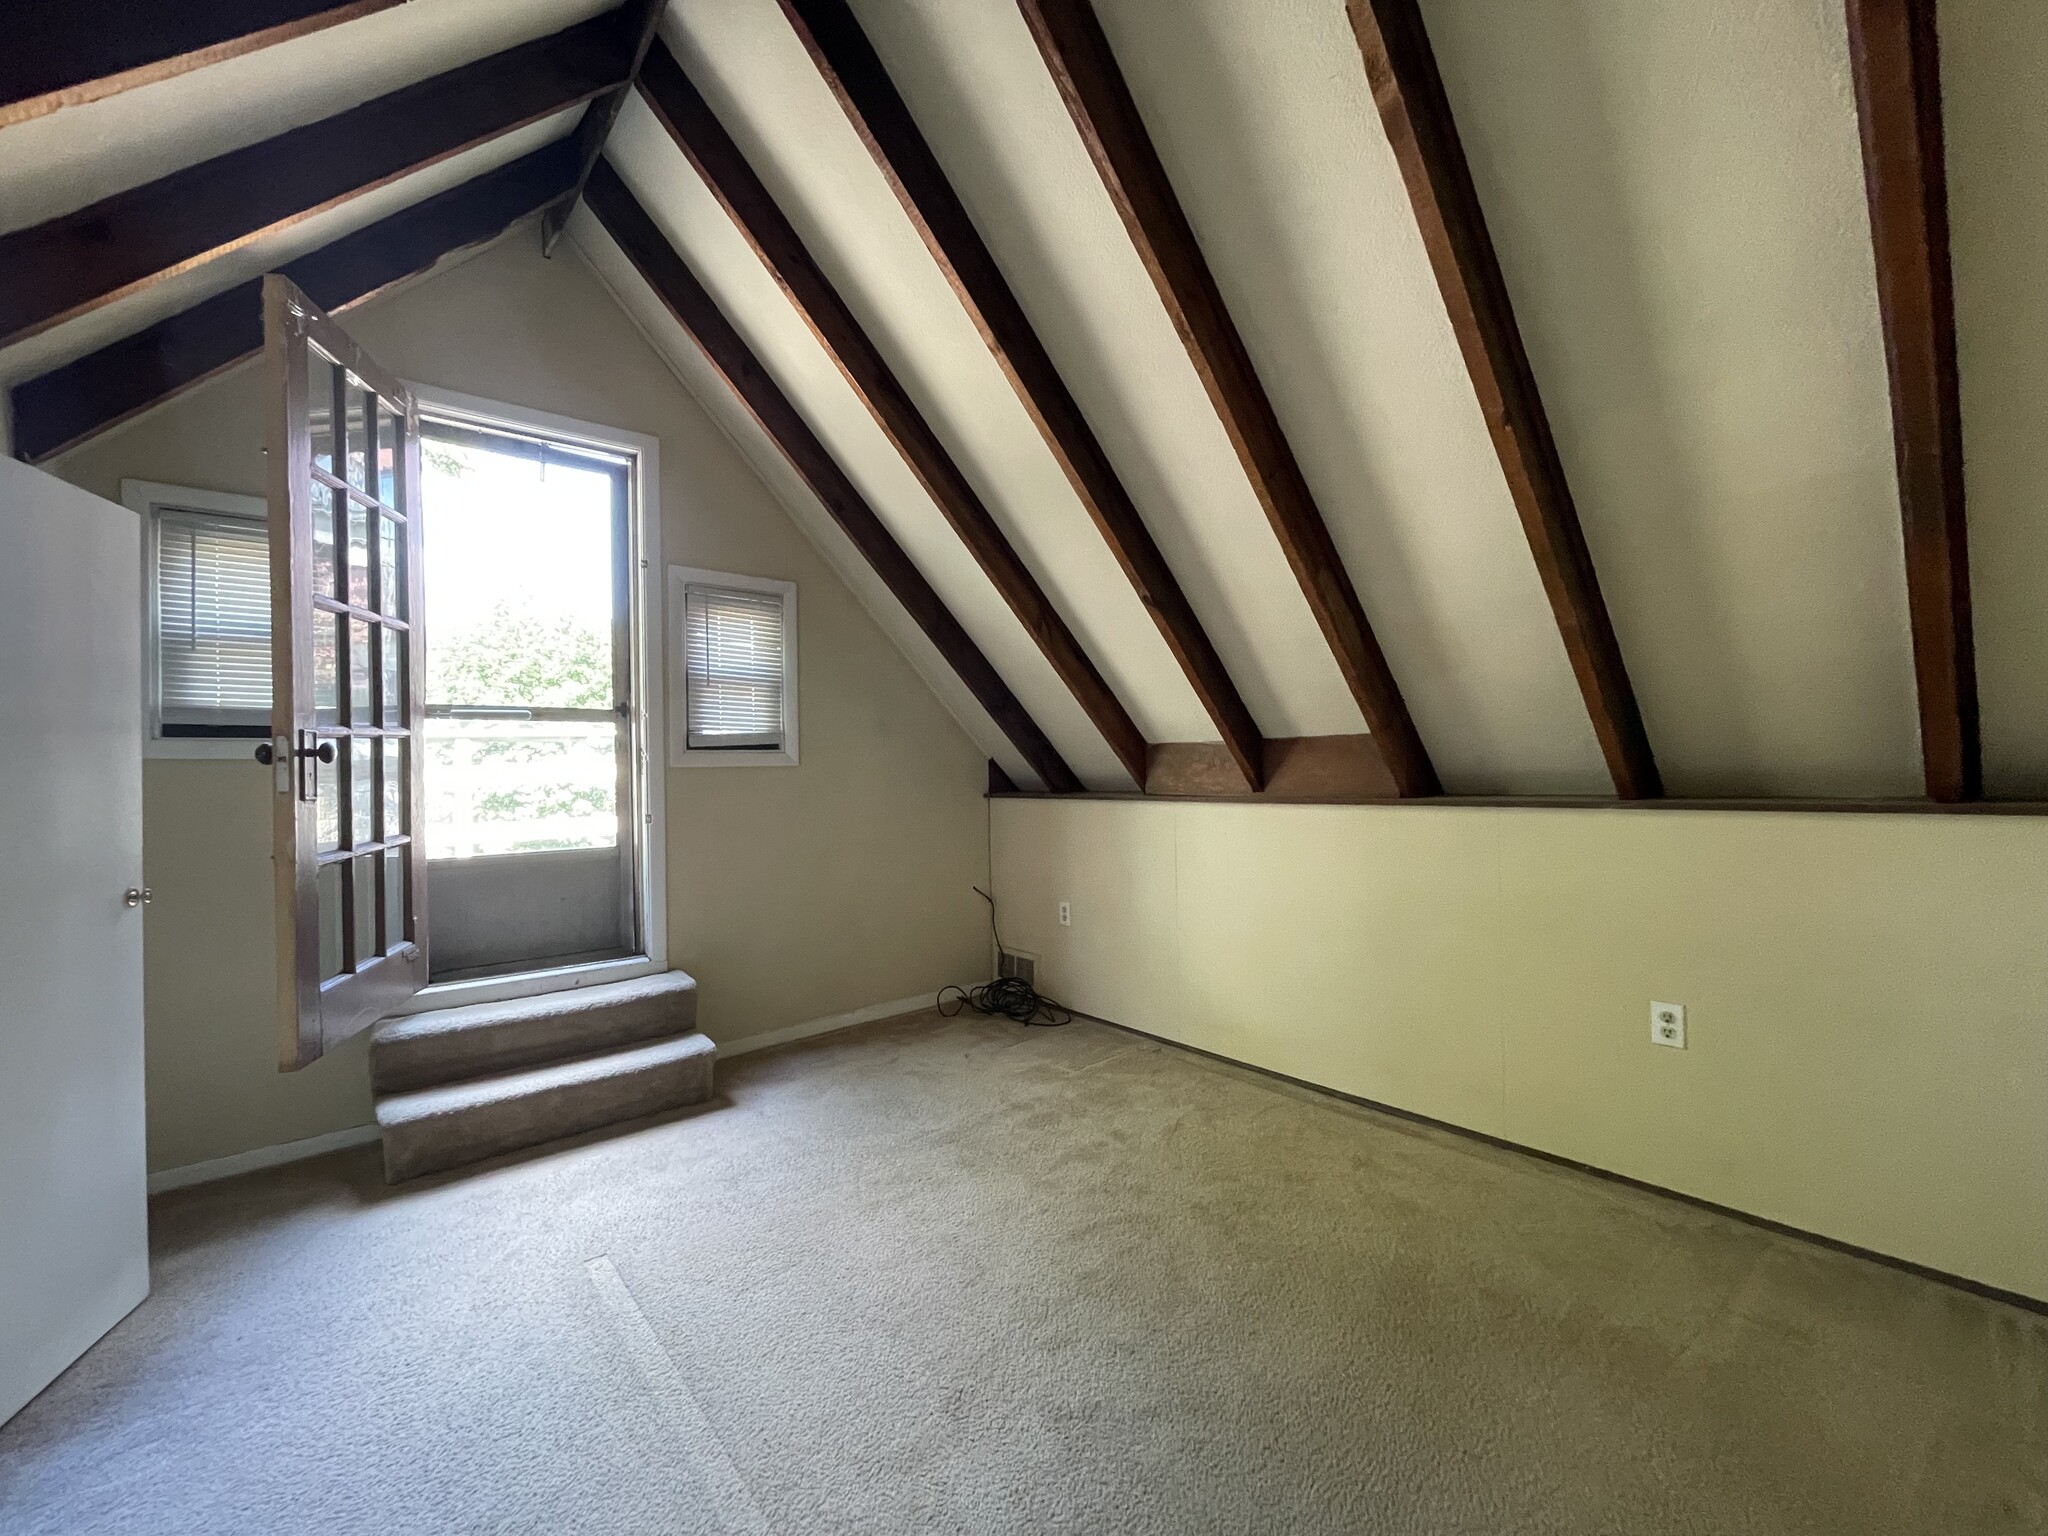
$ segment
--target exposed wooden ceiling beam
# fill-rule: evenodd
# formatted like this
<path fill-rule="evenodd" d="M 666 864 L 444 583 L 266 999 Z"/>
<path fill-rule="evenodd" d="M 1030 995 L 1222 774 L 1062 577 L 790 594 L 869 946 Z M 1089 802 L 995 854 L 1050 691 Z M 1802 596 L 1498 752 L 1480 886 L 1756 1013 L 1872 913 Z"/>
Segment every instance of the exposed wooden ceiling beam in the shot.
<path fill-rule="evenodd" d="M 1982 797 L 1981 749 L 1968 562 L 1961 419 L 1935 0 L 1846 0 L 1847 22 L 1888 368 L 1927 794 L 1938 802 L 1965 802 Z"/>
<path fill-rule="evenodd" d="M 239 56 L 399 4 L 400 0 L 208 0 L 204 3 L 134 4 L 134 0 L 30 0 L 10 10 L 6 21 L 7 49 L 0 53 L 0 127 L 106 97 L 191 70 Z"/>
<path fill-rule="evenodd" d="M 1173 573 L 1087 422 L 845 0 L 782 0 L 783 9 L 1022 401 L 1153 619 L 1250 788 L 1259 789 L 1265 771 L 1261 734 Z"/>
<path fill-rule="evenodd" d="M 138 333 L 17 386 L 12 391 L 14 442 L 19 456 L 32 462 L 45 459 L 260 353 L 263 344 L 261 278 L 239 285 Z M 451 253 L 494 239 L 514 223 L 559 198 L 578 170 L 574 141 L 565 137 L 534 153 L 330 243 L 282 268 L 282 272 L 328 313 L 341 312 L 429 269 Z"/>
<path fill-rule="evenodd" d="M 617 11 L 429 79 L 334 116 L 188 168 L 35 226 L 0 237 L 0 347 L 14 342 L 311 215 L 498 136 L 563 111 L 627 80 L 633 42 L 626 19 Z"/>
<path fill-rule="evenodd" d="M 585 188 L 585 202 L 648 284 L 880 578 L 1051 792 L 1079 792 L 1080 781 L 765 369 L 608 162 L 600 159 Z"/>
<path fill-rule="evenodd" d="M 1396 158 L 1464 360 L 1617 794 L 1629 800 L 1661 795 L 1661 780 L 1474 184 L 1416 0 L 1348 0 L 1348 10 L 1380 116 Z"/>
<path fill-rule="evenodd" d="M 550 256 L 598 159 L 651 46 L 668 0 L 622 0 L 621 11 L 637 34 L 626 83 L 589 103 L 575 133 L 582 158 L 574 189 L 544 215 L 541 234 L 543 256 Z"/>
<path fill-rule="evenodd" d="M 1040 650 L 1070 690 L 1136 784 L 1143 786 L 1147 761 L 1146 742 L 1138 728 L 849 309 L 815 263 L 795 231 L 667 48 L 657 42 L 647 57 L 638 84 L 643 97 L 817 337 Z"/>
<path fill-rule="evenodd" d="M 1426 796 L 1442 792 L 1437 775 L 1322 517 L 1143 124 L 1103 32 L 1086 0 L 1017 0 L 1074 121 L 1181 337 L 1401 795 Z"/>

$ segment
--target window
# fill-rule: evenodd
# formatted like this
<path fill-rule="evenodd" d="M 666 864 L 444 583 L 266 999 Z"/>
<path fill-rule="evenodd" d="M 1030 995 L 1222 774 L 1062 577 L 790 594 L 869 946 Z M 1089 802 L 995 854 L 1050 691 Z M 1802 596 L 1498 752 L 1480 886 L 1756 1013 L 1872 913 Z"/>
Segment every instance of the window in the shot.
<path fill-rule="evenodd" d="M 795 585 L 788 582 L 675 567 L 669 571 L 671 646 L 671 761 L 678 765 L 794 764 L 797 760 Z"/>
<path fill-rule="evenodd" d="M 144 642 L 146 749 L 153 755 L 246 757 L 253 742 L 270 736 L 272 663 L 269 552 L 266 502 L 259 498 L 132 481 L 123 483 L 124 501 L 144 518 Z"/>

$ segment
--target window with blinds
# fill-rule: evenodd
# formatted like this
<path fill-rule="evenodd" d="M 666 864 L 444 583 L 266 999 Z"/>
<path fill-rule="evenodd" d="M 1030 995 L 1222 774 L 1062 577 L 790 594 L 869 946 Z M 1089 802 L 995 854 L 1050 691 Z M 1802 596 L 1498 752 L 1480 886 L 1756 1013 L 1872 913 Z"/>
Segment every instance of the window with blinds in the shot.
<path fill-rule="evenodd" d="M 272 693 L 269 546 L 264 523 L 241 517 L 164 509 L 157 512 L 154 581 L 157 721 L 162 736 L 265 736 L 269 729 Z"/>
<path fill-rule="evenodd" d="M 686 673 L 686 743 L 690 751 L 729 749 L 770 752 L 784 749 L 786 734 L 786 601 L 783 594 L 691 583 L 684 588 L 684 657 Z"/>

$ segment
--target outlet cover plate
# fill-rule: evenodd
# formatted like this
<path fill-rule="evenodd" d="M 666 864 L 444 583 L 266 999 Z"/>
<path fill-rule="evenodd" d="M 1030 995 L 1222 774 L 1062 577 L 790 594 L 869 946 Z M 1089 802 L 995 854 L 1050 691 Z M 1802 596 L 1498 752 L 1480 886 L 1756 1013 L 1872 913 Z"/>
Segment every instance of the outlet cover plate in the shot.
<path fill-rule="evenodd" d="M 1686 1049 L 1685 1005 L 1653 1001 L 1650 1006 L 1651 1036 L 1653 1044 L 1678 1049 Z"/>

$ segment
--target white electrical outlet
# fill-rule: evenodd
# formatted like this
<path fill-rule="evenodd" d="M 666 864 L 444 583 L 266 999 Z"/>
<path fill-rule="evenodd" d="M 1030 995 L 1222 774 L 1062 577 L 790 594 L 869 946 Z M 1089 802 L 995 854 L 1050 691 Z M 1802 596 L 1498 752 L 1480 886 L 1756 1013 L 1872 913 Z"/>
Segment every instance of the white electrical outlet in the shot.
<path fill-rule="evenodd" d="M 1069 902 L 1062 901 L 1058 903 L 1058 921 L 1061 926 L 1071 926 L 1071 907 Z"/>
<path fill-rule="evenodd" d="M 1652 1001 L 1650 1008 L 1652 1044 L 1678 1049 L 1686 1048 L 1685 1009 L 1683 1005 Z"/>

